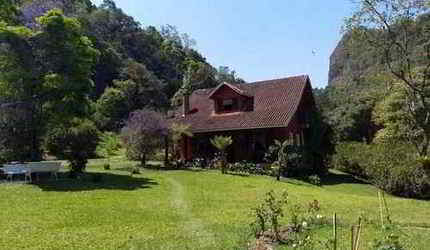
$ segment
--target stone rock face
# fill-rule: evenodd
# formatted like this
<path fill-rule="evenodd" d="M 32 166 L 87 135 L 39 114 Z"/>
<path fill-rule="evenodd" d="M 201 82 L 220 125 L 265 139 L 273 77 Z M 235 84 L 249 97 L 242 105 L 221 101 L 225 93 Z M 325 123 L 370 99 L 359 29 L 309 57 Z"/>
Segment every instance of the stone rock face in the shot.
<path fill-rule="evenodd" d="M 330 57 L 329 71 L 328 76 L 328 85 L 331 86 L 336 84 L 334 83 L 341 81 L 343 76 L 344 76 L 345 66 L 347 62 L 348 58 L 346 50 L 347 35 L 344 35 L 338 44 L 333 52 Z"/>

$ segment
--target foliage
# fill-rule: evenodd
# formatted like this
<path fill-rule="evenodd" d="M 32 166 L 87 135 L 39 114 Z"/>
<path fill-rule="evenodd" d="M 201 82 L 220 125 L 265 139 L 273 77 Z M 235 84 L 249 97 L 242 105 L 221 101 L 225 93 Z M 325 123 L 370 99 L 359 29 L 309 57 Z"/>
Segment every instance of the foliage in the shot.
<path fill-rule="evenodd" d="M 377 54 L 381 56 L 388 70 L 398 81 L 404 87 L 408 97 L 406 100 L 406 107 L 409 113 L 415 128 L 421 131 L 422 140 L 414 142 L 418 147 L 417 153 L 423 156 L 427 156 L 430 145 L 430 103 L 430 94 L 428 81 L 430 80 L 430 49 L 428 41 L 430 34 L 428 28 L 430 24 L 428 18 L 424 15 L 428 12 L 428 7 L 425 1 L 382 0 L 362 0 L 357 2 L 358 8 L 350 18 L 346 22 L 346 28 L 351 34 L 353 40 L 363 42 L 370 47 L 377 50 Z"/>
<path fill-rule="evenodd" d="M 221 156 L 221 162 L 220 160 L 221 165 L 221 169 L 222 173 L 226 173 L 227 158 L 226 151 L 227 149 L 233 142 L 232 138 L 227 136 L 215 136 L 215 137 L 210 139 L 211 144 L 220 152 Z"/>
<path fill-rule="evenodd" d="M 169 101 L 181 87 L 184 79 L 193 79 L 194 88 L 215 87 L 218 83 L 217 77 L 221 76 L 237 78 L 234 71 L 224 68 L 219 74 L 194 47 L 196 42 L 186 34 L 181 34 L 172 24 L 159 29 L 141 24 L 125 13 L 111 0 L 105 0 L 98 8 L 88 0 L 40 0 L 24 1 L 0 0 L 0 105 L 19 105 L 32 112 L 21 119 L 17 125 L 13 120 L 4 125 L 15 130 L 6 136 L 10 138 L 19 134 L 31 138 L 31 147 L 22 147 L 21 159 L 40 159 L 42 150 L 40 145 L 44 138 L 48 128 L 63 127 L 73 117 L 84 119 L 92 116 L 98 128 L 104 131 L 119 131 L 131 112 L 142 109 L 156 109 L 167 110 L 170 105 Z M 17 142 L 14 151 L 18 152 L 20 147 Z M 8 151 L 12 144 L 8 142 Z"/>
<path fill-rule="evenodd" d="M 17 18 L 18 10 L 15 0 L 0 0 L 0 22 L 2 21 L 10 23 L 15 23 Z"/>
<path fill-rule="evenodd" d="M 276 239 L 280 240 L 279 234 L 280 230 L 280 220 L 284 215 L 284 207 L 287 203 L 288 199 L 288 194 L 285 190 L 279 198 L 277 198 L 273 190 L 271 190 L 265 194 L 265 197 L 263 202 L 255 208 L 252 209 L 254 214 L 256 218 L 255 222 L 253 224 L 257 236 L 263 233 L 270 228 L 275 235 Z"/>
<path fill-rule="evenodd" d="M 82 35 L 82 30 L 81 25 L 77 19 L 65 17 L 60 10 L 53 10 L 48 12 L 38 20 L 42 27 L 43 32 L 38 34 L 35 38 L 39 46 L 36 46 L 35 52 L 38 56 L 38 62 L 43 64 L 43 71 L 46 71 L 43 77 L 44 94 L 47 100 L 44 108 L 52 117 L 57 122 L 67 121 L 70 116 L 85 117 L 89 115 L 89 97 L 92 87 L 92 81 L 91 79 L 92 69 L 99 55 L 99 51 L 93 47 L 91 40 L 87 37 Z"/>
<path fill-rule="evenodd" d="M 0 162 L 23 161 L 40 160 L 41 155 L 40 148 L 40 138 L 34 136 L 36 131 L 40 127 L 32 127 L 30 122 L 32 119 L 32 108 L 24 105 L 12 105 L 6 106 L 1 108 L 0 109 Z"/>
<path fill-rule="evenodd" d="M 428 198 L 428 193 L 430 189 L 430 175 L 420 162 L 410 145 L 388 143 L 367 145 L 362 143 L 341 143 L 336 148 L 337 152 L 333 159 L 333 166 L 341 170 L 367 179 L 374 185 L 392 194 L 408 197 L 423 198 Z"/>
<path fill-rule="evenodd" d="M 97 100 L 95 118 L 100 121 L 99 126 L 104 129 L 111 130 L 117 130 L 121 128 L 125 119 L 126 119 L 132 111 L 142 109 L 165 108 L 167 104 L 167 99 L 162 90 L 164 83 L 157 78 L 152 72 L 147 69 L 145 65 L 144 65 L 131 60 L 126 62 L 126 66 L 122 69 L 121 80 L 114 80 L 114 87 L 107 88 L 101 97 Z"/>
<path fill-rule="evenodd" d="M 404 86 L 397 84 L 392 87 L 391 93 L 384 98 L 376 107 L 374 111 L 374 119 L 376 123 L 380 125 L 382 129 L 378 131 L 375 138 L 375 142 L 383 143 L 386 142 L 403 142 L 414 146 L 417 152 L 421 152 L 422 147 L 425 143 L 426 137 L 424 129 L 416 123 L 414 113 L 410 112 L 410 109 L 415 107 L 410 107 L 407 105 L 415 105 L 414 101 L 410 99 L 412 97 L 408 94 L 408 90 Z M 421 113 L 422 118 L 425 119 L 425 113 Z"/>
<path fill-rule="evenodd" d="M 177 122 L 170 124 L 169 131 L 169 139 L 171 140 L 173 147 L 173 157 L 174 159 L 178 159 L 181 145 L 180 141 L 184 136 L 188 137 L 192 137 L 194 135 L 192 134 L 190 125 L 185 124 L 181 123 L 175 123 Z"/>
<path fill-rule="evenodd" d="M 319 176 L 317 175 L 310 175 L 308 178 L 308 180 L 311 184 L 319 186 L 323 185 L 321 183 L 321 180 Z"/>
<path fill-rule="evenodd" d="M 323 121 L 330 126 L 331 134 L 334 142 L 353 141 L 364 141 L 371 142 L 378 128 L 371 116 L 376 104 L 385 96 L 387 90 L 393 79 L 385 73 L 379 73 L 363 76 L 357 80 L 346 80 L 341 84 L 314 91 L 317 107 L 322 113 Z"/>
<path fill-rule="evenodd" d="M 14 132 L 9 131 L 9 137 L 14 133 L 28 136 L 31 147 L 21 147 L 23 153 L 32 157 L 24 157 L 20 160 L 30 159 L 37 160 L 41 158 L 41 143 L 48 127 L 64 126 L 74 117 L 84 118 L 89 116 L 90 108 L 89 96 L 92 84 L 91 79 L 92 68 L 98 56 L 98 52 L 87 37 L 84 36 L 78 19 L 65 17 L 60 10 L 51 10 L 37 19 L 41 29 L 37 32 L 21 26 L 8 26 L 0 27 L 0 38 L 2 42 L 0 61 L 0 105 L 8 107 L 13 106 L 27 111 L 27 116 L 20 116 L 20 124 L 14 124 L 14 120 L 4 121 L 6 127 L 15 127 Z M 15 109 L 17 116 L 19 112 Z"/>
<path fill-rule="evenodd" d="M 190 62 L 184 75 L 181 88 L 177 91 L 172 99 L 172 105 L 176 105 L 180 104 L 182 100 L 181 97 L 191 94 L 194 90 L 207 87 L 214 87 L 217 83 L 214 78 L 215 76 L 215 71 L 208 65 L 204 63 L 200 62 Z"/>
<path fill-rule="evenodd" d="M 71 169 L 74 174 L 82 172 L 85 168 L 89 158 L 94 155 L 94 152 L 97 146 L 98 138 L 98 130 L 93 122 L 85 119 L 74 118 L 67 124 L 63 124 L 63 126 L 57 126 L 49 130 L 49 131 L 46 137 L 45 145 L 49 152 L 61 159 L 65 159 L 69 161 L 71 165 Z"/>
<path fill-rule="evenodd" d="M 236 72 L 235 70 L 231 70 L 228 66 L 220 66 L 217 71 L 216 75 L 215 76 L 216 80 L 220 83 L 224 82 L 236 84 L 244 83 L 246 82 L 242 79 L 236 76 Z"/>
<path fill-rule="evenodd" d="M 111 132 L 105 132 L 101 134 L 99 138 L 99 142 L 96 149 L 96 154 L 100 157 L 108 158 L 108 159 L 117 154 L 121 147 L 120 137 L 116 134 Z"/>
<path fill-rule="evenodd" d="M 163 139 L 167 134 L 167 126 L 165 118 L 162 114 L 149 110 L 139 110 L 132 113 L 127 121 L 125 126 L 121 132 L 121 137 L 126 149 L 127 155 L 130 159 L 140 160 L 143 167 L 146 165 L 147 156 L 153 152 L 162 145 Z"/>
<path fill-rule="evenodd" d="M 181 123 L 172 123 L 170 126 L 170 132 L 172 141 L 176 144 L 181 140 L 183 136 L 191 137 L 193 136 L 190 125 Z"/>
<path fill-rule="evenodd" d="M 387 230 L 384 234 L 382 238 L 376 239 L 373 241 L 372 245 L 373 249 L 378 250 L 403 250 L 405 249 L 402 243 L 398 234 L 398 232 L 394 232 L 397 230 Z"/>
<path fill-rule="evenodd" d="M 276 140 L 275 139 L 274 144 L 270 145 L 264 157 L 264 161 L 268 163 L 272 163 L 275 162 L 278 158 L 278 153 L 279 151 L 282 147 L 282 142 L 278 140 Z"/>
<path fill-rule="evenodd" d="M 273 173 L 272 169 L 270 164 L 257 164 L 252 162 L 242 161 L 243 162 L 238 162 L 231 164 L 229 164 L 228 169 L 228 171 L 232 173 L 236 173 L 244 175 L 244 174 L 253 175 L 272 175 Z"/>

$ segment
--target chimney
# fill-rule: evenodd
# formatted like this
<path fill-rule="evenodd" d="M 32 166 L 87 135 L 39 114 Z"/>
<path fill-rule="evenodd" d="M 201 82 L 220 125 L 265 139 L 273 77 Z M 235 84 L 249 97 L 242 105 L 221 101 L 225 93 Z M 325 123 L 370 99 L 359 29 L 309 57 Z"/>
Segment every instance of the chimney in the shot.
<path fill-rule="evenodd" d="M 181 115 L 186 116 L 190 111 L 190 106 L 189 99 L 189 95 L 185 94 L 183 96 L 183 104 L 182 102 L 183 108 L 183 114 Z"/>

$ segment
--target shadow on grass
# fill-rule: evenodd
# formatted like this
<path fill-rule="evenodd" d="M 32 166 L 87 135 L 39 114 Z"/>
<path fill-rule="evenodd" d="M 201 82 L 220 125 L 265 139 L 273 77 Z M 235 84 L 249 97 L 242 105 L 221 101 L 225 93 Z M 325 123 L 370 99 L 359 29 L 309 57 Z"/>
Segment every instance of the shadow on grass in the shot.
<path fill-rule="evenodd" d="M 330 171 L 326 176 L 321 177 L 321 183 L 323 186 L 328 185 L 348 184 L 368 184 L 368 183 L 351 175 L 345 173 L 339 172 Z"/>
<path fill-rule="evenodd" d="M 145 170 L 164 171 L 181 171 L 200 172 L 205 172 L 209 170 L 210 169 L 200 168 L 185 168 L 171 167 L 167 167 L 155 165 L 148 165 L 144 167 L 138 167 L 139 170 L 144 172 Z M 120 168 L 115 168 L 115 170 L 128 172 L 132 171 L 133 167 L 118 167 Z"/>
<path fill-rule="evenodd" d="M 110 173 L 93 173 L 89 172 L 91 173 L 86 173 L 79 178 L 75 179 L 71 179 L 63 176 L 57 180 L 51 180 L 53 179 L 45 180 L 41 180 L 37 182 L 33 183 L 33 185 L 37 186 L 44 191 L 69 192 L 87 191 L 96 190 L 119 190 L 130 191 L 138 189 L 151 188 L 151 186 L 157 185 L 159 184 L 152 179 L 146 178 L 134 175 L 135 176 L 127 175 L 122 175 Z"/>

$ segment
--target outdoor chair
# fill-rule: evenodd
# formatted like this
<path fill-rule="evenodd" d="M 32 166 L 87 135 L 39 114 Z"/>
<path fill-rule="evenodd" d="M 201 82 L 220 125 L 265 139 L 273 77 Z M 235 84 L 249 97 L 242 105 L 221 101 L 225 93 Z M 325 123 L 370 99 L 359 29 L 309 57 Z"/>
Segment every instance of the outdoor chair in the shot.
<path fill-rule="evenodd" d="M 30 181 L 31 183 L 31 175 L 30 171 L 26 169 L 21 165 L 5 165 L 3 169 L 4 174 L 6 175 L 6 179 L 12 182 L 13 180 L 13 176 L 16 175 L 24 175 L 25 181 L 26 182 Z"/>
<path fill-rule="evenodd" d="M 57 173 L 59 172 L 61 165 L 61 163 L 55 162 L 31 162 L 33 163 L 26 164 L 25 168 L 30 172 L 30 181 L 31 179 L 31 173 L 37 174 L 36 175 L 37 178 L 38 176 L 38 174 L 41 173 L 49 173 L 54 177 L 58 180 L 58 175 Z"/>

